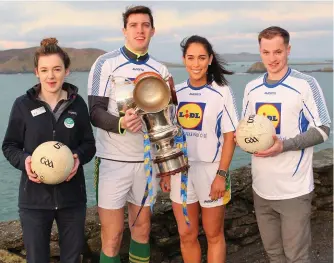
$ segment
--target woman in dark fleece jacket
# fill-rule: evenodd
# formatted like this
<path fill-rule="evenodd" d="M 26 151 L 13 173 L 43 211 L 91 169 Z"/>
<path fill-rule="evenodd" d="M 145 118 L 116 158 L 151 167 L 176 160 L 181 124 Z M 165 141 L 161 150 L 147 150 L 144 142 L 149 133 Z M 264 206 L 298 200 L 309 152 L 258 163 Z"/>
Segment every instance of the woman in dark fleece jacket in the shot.
<path fill-rule="evenodd" d="M 35 73 L 39 79 L 39 83 L 30 89 L 23 95 L 16 99 L 12 108 L 6 133 L 2 146 L 3 154 L 13 166 L 22 171 L 19 194 L 19 212 L 23 233 L 24 244 L 27 252 L 27 263 L 44 263 L 49 262 L 50 250 L 49 246 L 52 224 L 55 219 L 59 230 L 60 255 L 61 263 L 78 263 L 84 242 L 84 229 L 86 210 L 86 190 L 84 176 L 83 165 L 89 162 L 96 153 L 95 142 L 89 117 L 87 106 L 81 96 L 77 94 L 78 88 L 71 84 L 64 82 L 65 78 L 69 73 L 70 58 L 57 44 L 59 42 L 54 38 L 42 40 L 41 45 L 34 55 Z M 38 146 L 47 141 L 58 141 L 68 146 L 73 153 L 74 166 L 69 176 L 64 182 L 57 185 L 44 185 L 31 170 L 31 155 Z"/>

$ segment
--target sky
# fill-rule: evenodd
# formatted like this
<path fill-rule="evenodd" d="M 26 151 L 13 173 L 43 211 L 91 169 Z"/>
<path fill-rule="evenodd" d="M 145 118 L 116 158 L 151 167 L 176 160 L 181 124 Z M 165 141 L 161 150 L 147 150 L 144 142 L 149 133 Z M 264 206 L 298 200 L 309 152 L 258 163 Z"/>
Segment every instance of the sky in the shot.
<path fill-rule="evenodd" d="M 181 51 L 179 45 L 183 38 L 195 34 L 208 38 L 218 53 L 238 53 L 243 52 L 258 53 L 257 35 L 264 28 L 275 25 L 283 27 L 290 32 L 292 49 L 290 57 L 297 58 L 318 58 L 333 59 L 333 1 L 212 1 L 147 1 L 103 1 L 99 2 L 81 1 L 73 1 L 69 2 L 61 1 L 16 1 L 10 2 L 0 1 L 0 50 L 37 46 L 44 37 L 56 37 L 61 47 L 88 48 L 98 48 L 107 51 L 111 51 L 123 45 L 124 39 L 122 32 L 122 14 L 127 6 L 134 5 L 145 5 L 151 8 L 153 12 L 156 34 L 152 39 L 149 51 L 151 55 L 161 60 L 171 62 L 181 62 Z"/>

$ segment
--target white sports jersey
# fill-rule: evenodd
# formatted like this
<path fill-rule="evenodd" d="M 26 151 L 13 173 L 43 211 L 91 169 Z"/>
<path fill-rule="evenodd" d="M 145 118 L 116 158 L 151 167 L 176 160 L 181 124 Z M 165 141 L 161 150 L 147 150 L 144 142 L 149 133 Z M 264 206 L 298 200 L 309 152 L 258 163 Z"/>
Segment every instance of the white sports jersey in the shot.
<path fill-rule="evenodd" d="M 244 95 L 242 117 L 248 116 L 252 114 L 258 114 L 266 116 L 273 122 L 277 136 L 281 139 L 288 139 L 304 132 L 310 127 L 325 125 L 328 127 L 331 121 L 326 106 L 324 97 L 321 89 L 316 79 L 289 68 L 285 76 L 278 82 L 271 85 L 266 82 L 267 77 L 267 73 L 247 84 Z M 304 195 L 309 193 L 314 189 L 312 165 L 313 147 L 309 147 L 300 151 L 288 151 L 280 154 L 274 157 L 268 157 L 264 158 L 252 156 L 252 165 L 253 187 L 254 191 L 264 199 L 273 200 L 288 199 Z"/>
<path fill-rule="evenodd" d="M 115 95 L 115 87 L 112 82 L 112 77 L 122 77 L 133 81 L 140 73 L 147 72 L 152 72 L 159 73 L 164 79 L 169 77 L 170 75 L 166 67 L 149 56 L 143 61 L 138 61 L 134 59 L 130 59 L 124 52 L 123 47 L 112 52 L 107 53 L 99 57 L 93 65 L 89 75 L 88 84 L 88 95 L 109 97 L 108 112 L 115 116 L 119 116 Z M 96 139 L 97 156 L 103 158 L 121 161 L 143 161 L 144 146 L 143 145 L 143 134 L 140 132 L 136 133 L 132 133 L 128 131 L 123 135 L 105 131 L 104 129 L 97 128 Z M 117 78 L 117 81 L 121 81 L 122 78 Z"/>
<path fill-rule="evenodd" d="M 227 86 L 219 86 L 214 82 L 210 85 L 206 85 L 196 88 L 191 86 L 188 80 L 176 86 L 176 91 L 178 102 L 177 118 L 178 122 L 183 128 L 186 134 L 189 161 L 220 162 L 223 140 L 223 133 L 235 131 L 238 123 L 238 115 L 235 101 L 232 90 Z"/>

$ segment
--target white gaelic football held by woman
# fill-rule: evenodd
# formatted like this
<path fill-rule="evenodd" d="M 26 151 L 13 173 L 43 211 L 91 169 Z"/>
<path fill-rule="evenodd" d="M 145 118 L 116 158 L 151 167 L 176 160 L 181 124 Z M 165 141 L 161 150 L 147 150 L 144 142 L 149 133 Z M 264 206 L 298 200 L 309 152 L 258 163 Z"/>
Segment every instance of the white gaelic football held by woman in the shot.
<path fill-rule="evenodd" d="M 78 93 L 78 87 L 64 81 L 69 72 L 70 59 L 67 53 L 59 47 L 55 38 L 43 39 L 34 57 L 35 73 L 40 82 L 16 99 L 12 108 L 7 129 L 2 145 L 3 154 L 10 164 L 21 171 L 21 179 L 19 189 L 19 214 L 23 232 L 23 239 L 26 252 L 27 262 L 40 263 L 50 262 L 50 239 L 52 224 L 56 221 L 59 235 L 60 257 L 60 262 L 73 263 L 79 262 L 85 239 L 84 232 L 86 212 L 86 191 L 83 165 L 89 162 L 94 156 L 96 151 L 94 138 L 89 116 L 88 108 L 84 100 Z M 51 147 L 65 149 L 65 144 L 71 151 L 70 156 L 73 160 L 69 175 L 64 181 L 57 184 L 45 184 L 43 178 L 32 171 L 32 156 L 37 146 L 50 141 L 56 141 Z M 58 159 L 59 156 L 52 156 L 52 151 L 45 152 L 46 158 L 40 158 L 41 165 L 47 165 L 53 168 L 59 164 L 53 158 Z"/>
<path fill-rule="evenodd" d="M 190 225 L 184 220 L 182 202 L 180 194 L 181 179 L 179 174 L 161 179 L 160 186 L 165 191 L 171 191 L 170 196 L 179 231 L 182 256 L 185 263 L 201 263 L 201 250 L 198 239 L 199 223 L 199 214 L 201 209 L 203 226 L 206 234 L 208 245 L 208 263 L 225 262 L 226 254 L 226 245 L 224 235 L 224 223 L 225 205 L 231 200 L 231 185 L 228 170 L 235 149 L 234 132 L 238 124 L 238 116 L 233 93 L 224 75 L 233 73 L 224 69 L 224 63 L 214 51 L 207 39 L 194 35 L 182 41 L 181 46 L 184 64 L 189 75 L 188 80 L 176 86 L 176 92 L 178 101 L 177 120 L 184 130 L 186 135 L 189 164 L 187 194 L 187 206 Z"/>

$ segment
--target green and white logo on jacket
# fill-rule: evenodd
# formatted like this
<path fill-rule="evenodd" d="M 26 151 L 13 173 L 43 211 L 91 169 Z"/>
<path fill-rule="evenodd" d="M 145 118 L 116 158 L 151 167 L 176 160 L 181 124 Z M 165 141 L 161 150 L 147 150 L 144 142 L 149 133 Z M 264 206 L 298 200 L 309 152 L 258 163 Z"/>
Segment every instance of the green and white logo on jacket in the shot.
<path fill-rule="evenodd" d="M 69 128 L 73 128 L 75 123 L 73 119 L 71 118 L 66 118 L 64 121 L 64 123 L 65 127 Z"/>

